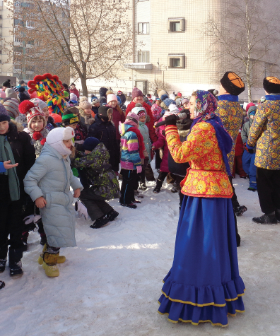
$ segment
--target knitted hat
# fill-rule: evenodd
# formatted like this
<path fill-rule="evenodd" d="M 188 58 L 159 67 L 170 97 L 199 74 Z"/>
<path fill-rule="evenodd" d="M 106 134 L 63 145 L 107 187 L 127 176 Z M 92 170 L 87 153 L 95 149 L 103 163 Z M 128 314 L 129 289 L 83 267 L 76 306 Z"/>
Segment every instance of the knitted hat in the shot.
<path fill-rule="evenodd" d="M 233 72 L 226 72 L 222 78 L 220 82 L 223 87 L 229 94 L 237 96 L 242 93 L 245 89 L 245 85 L 241 78 L 235 73 Z"/>
<path fill-rule="evenodd" d="M 0 104 L 0 122 L 6 121 L 10 122 L 10 117 L 4 106 Z"/>
<path fill-rule="evenodd" d="M 248 110 L 247 114 L 248 112 L 248 115 L 255 115 L 256 114 L 257 106 L 251 106 Z"/>
<path fill-rule="evenodd" d="M 173 100 L 169 98 L 168 98 L 164 100 L 164 105 L 165 103 L 166 107 L 169 107 L 170 104 L 172 104 L 176 105 L 176 102 Z"/>
<path fill-rule="evenodd" d="M 92 105 L 87 101 L 82 101 L 81 103 L 80 101 L 79 108 L 80 108 L 84 110 L 85 109 L 91 109 Z"/>
<path fill-rule="evenodd" d="M 131 112 L 137 114 L 139 118 L 143 116 L 146 116 L 147 115 L 146 110 L 144 107 L 134 107 Z"/>
<path fill-rule="evenodd" d="M 73 101 L 77 101 L 77 97 L 74 93 L 70 93 L 70 100 Z"/>
<path fill-rule="evenodd" d="M 280 80 L 276 77 L 265 77 L 263 81 L 263 86 L 265 91 L 270 94 L 280 93 Z"/>
<path fill-rule="evenodd" d="M 45 103 L 45 102 L 38 98 L 34 98 L 30 100 L 30 101 L 34 103 L 34 105 L 38 107 L 42 110 L 47 107 L 49 106 Z"/>
<path fill-rule="evenodd" d="M 7 98 L 3 103 L 3 105 L 8 113 L 10 117 L 14 119 L 19 116 L 19 103 L 17 99 L 13 98 Z"/>
<path fill-rule="evenodd" d="M 158 97 L 161 97 L 163 95 L 167 95 L 168 98 L 168 95 L 166 91 L 164 90 L 158 90 L 157 94 L 158 92 Z"/>
<path fill-rule="evenodd" d="M 9 88 L 8 88 L 5 90 L 6 98 L 13 98 L 17 99 L 17 94 L 13 89 Z"/>
<path fill-rule="evenodd" d="M 126 117 L 126 119 L 124 123 L 127 124 L 134 126 L 136 126 L 137 127 L 139 123 L 139 118 L 137 114 L 132 112 L 129 112 Z"/>
<path fill-rule="evenodd" d="M 95 148 L 100 142 L 97 138 L 93 137 L 88 137 L 84 142 L 82 146 L 83 146 L 83 150 L 93 151 L 94 148 L 95 150 Z"/>
<path fill-rule="evenodd" d="M 118 103 L 118 100 L 115 94 L 107 94 L 107 103 L 108 103 L 112 101 L 117 101 Z"/>
<path fill-rule="evenodd" d="M 182 97 L 182 93 L 178 92 L 177 95 L 177 97 Z"/>
<path fill-rule="evenodd" d="M 107 120 L 108 118 L 108 114 L 113 113 L 113 109 L 109 106 L 100 106 L 98 109 L 98 115 L 103 119 Z"/>
<path fill-rule="evenodd" d="M 255 104 L 251 102 L 247 104 L 246 108 L 246 112 L 248 112 L 249 108 L 253 106 L 255 106 Z"/>
<path fill-rule="evenodd" d="M 181 105 L 188 104 L 189 103 L 189 99 L 188 98 L 184 98 L 181 103 L 183 104 Z"/>
<path fill-rule="evenodd" d="M 11 79 L 8 79 L 4 82 L 3 82 L 2 86 L 7 87 L 5 88 L 10 88 L 11 87 L 10 80 Z"/>
<path fill-rule="evenodd" d="M 53 129 L 47 134 L 46 141 L 48 145 L 49 145 L 57 151 L 62 156 L 71 154 L 71 150 L 67 148 L 63 142 L 63 140 L 69 140 L 75 137 L 75 135 L 74 130 L 70 127 L 62 128 L 64 127 L 58 127 Z"/>
<path fill-rule="evenodd" d="M 122 95 L 122 91 L 119 90 L 117 93 L 117 95 Z"/>
<path fill-rule="evenodd" d="M 141 90 L 135 87 L 134 87 L 132 91 L 132 100 L 137 97 L 142 96 L 143 96 L 143 94 Z"/>
<path fill-rule="evenodd" d="M 69 109 L 65 111 L 62 117 L 62 123 L 67 126 L 67 125 L 71 125 L 79 122 L 79 117 L 70 110 Z"/>
<path fill-rule="evenodd" d="M 23 86 L 19 88 L 19 92 L 18 96 L 20 100 L 20 102 L 23 102 L 25 100 L 29 100 L 30 98 L 29 94 L 26 92 L 25 87 L 24 88 Z"/>
<path fill-rule="evenodd" d="M 160 100 L 163 101 L 168 98 L 169 98 L 168 94 L 164 94 L 160 96 Z"/>
<path fill-rule="evenodd" d="M 43 127 L 47 126 L 46 125 L 46 120 L 43 112 L 39 107 L 35 107 L 34 103 L 30 102 L 32 101 L 25 100 L 19 104 L 19 112 L 26 115 L 27 118 L 28 128 L 32 133 L 33 131 L 30 126 L 31 124 L 32 119 L 37 116 L 43 117 L 42 118 L 44 122 Z"/>
<path fill-rule="evenodd" d="M 98 103 L 99 103 L 99 99 L 95 98 L 93 99 L 92 100 L 92 105 L 94 105 Z"/>

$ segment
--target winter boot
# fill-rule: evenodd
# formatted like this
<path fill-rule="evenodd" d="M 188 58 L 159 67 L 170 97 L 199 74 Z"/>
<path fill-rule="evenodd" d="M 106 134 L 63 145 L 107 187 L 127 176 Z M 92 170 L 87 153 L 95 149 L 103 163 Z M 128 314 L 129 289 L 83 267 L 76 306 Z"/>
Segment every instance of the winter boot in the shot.
<path fill-rule="evenodd" d="M 0 282 L 0 289 L 4 288 L 5 286 L 5 282 L 1 281 Z"/>
<path fill-rule="evenodd" d="M 28 230 L 27 232 L 23 232 L 22 234 L 22 238 L 21 238 L 23 246 L 22 249 L 23 252 L 26 252 L 28 250 L 28 246 L 27 242 L 29 234 Z"/>
<path fill-rule="evenodd" d="M 43 257 L 45 250 L 46 252 L 47 247 L 46 243 L 43 248 L 42 252 L 39 257 L 38 260 L 38 262 L 41 266 L 43 263 Z M 66 261 L 66 257 L 64 256 L 60 256 L 58 252 L 58 256 L 57 263 L 59 264 L 64 263 Z"/>
<path fill-rule="evenodd" d="M 21 260 L 23 252 L 22 251 L 22 247 L 18 249 L 15 249 L 10 247 L 9 250 L 9 260 L 10 276 L 14 277 L 18 277 L 22 275 L 23 273 Z"/>
<path fill-rule="evenodd" d="M 255 217 L 252 219 L 255 223 L 262 224 L 277 224 L 277 220 L 275 214 L 275 212 L 273 212 L 269 214 L 264 214 L 263 216 L 259 217 Z"/>
<path fill-rule="evenodd" d="M 236 216 L 242 216 L 243 213 L 247 211 L 247 207 L 245 206 L 236 206 L 238 207 L 234 208 L 234 211 Z"/>
<path fill-rule="evenodd" d="M 0 273 L 3 273 L 5 270 L 5 268 L 7 260 L 5 259 L 0 259 Z"/>
<path fill-rule="evenodd" d="M 144 184 L 146 183 L 140 182 L 140 185 L 138 189 L 142 191 L 143 191 L 147 190 L 147 186 Z"/>
<path fill-rule="evenodd" d="M 137 207 L 138 206 L 133 203 L 127 204 L 125 204 L 121 203 L 121 206 L 126 207 L 133 209 L 136 209 Z"/>
<path fill-rule="evenodd" d="M 161 189 L 163 182 L 163 180 L 157 179 L 156 184 L 156 186 L 153 191 L 155 193 L 159 193 Z"/>
<path fill-rule="evenodd" d="M 90 227 L 94 229 L 97 229 L 102 227 L 108 223 L 109 222 L 109 218 L 105 215 L 101 217 L 96 220 L 95 221 Z"/>
<path fill-rule="evenodd" d="M 116 219 L 119 214 L 118 212 L 113 209 L 114 210 L 112 210 L 108 213 L 107 214 L 107 218 L 110 220 L 108 221 L 112 221 Z"/>
<path fill-rule="evenodd" d="M 59 275 L 59 270 L 57 266 L 58 252 L 57 254 L 53 254 L 46 252 L 44 252 L 43 259 L 43 264 L 42 264 L 45 271 L 45 274 L 49 277 L 58 277 Z"/>

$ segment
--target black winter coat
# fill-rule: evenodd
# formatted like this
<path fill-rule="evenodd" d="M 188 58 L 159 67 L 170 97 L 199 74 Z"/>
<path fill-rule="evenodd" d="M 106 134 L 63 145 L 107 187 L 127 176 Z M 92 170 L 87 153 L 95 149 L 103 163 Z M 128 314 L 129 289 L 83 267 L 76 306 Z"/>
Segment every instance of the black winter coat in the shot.
<path fill-rule="evenodd" d="M 109 164 L 110 163 L 112 167 L 112 168 L 115 172 L 119 170 L 120 155 L 120 147 L 119 142 L 116 138 L 116 130 L 114 125 L 110 121 L 106 122 L 104 122 L 100 119 L 99 115 L 96 115 L 95 120 L 95 121 L 89 128 L 88 136 L 90 137 L 94 137 L 100 140 L 105 146 L 109 152 L 110 156 Z"/>
<path fill-rule="evenodd" d="M 23 197 L 24 193 L 23 179 L 28 171 L 34 164 L 36 159 L 34 146 L 31 143 L 31 139 L 29 135 L 24 131 L 18 132 L 16 125 L 12 123 L 10 123 L 9 129 L 8 133 L 4 135 L 0 135 L 1 136 L 6 136 L 11 146 L 15 161 L 18 165 L 16 169 L 18 178 L 20 183 L 21 198 Z M 9 199 L 9 193 L 8 176 L 0 173 L 0 200 L 5 200 Z"/>

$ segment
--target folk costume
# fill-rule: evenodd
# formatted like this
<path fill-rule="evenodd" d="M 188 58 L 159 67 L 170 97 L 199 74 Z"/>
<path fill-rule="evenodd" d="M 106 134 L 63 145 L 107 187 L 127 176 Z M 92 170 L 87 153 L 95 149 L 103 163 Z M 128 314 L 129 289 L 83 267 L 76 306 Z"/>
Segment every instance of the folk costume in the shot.
<path fill-rule="evenodd" d="M 275 77 L 268 77 L 264 79 L 263 85 L 265 90 L 268 94 L 266 96 L 266 101 L 258 107 L 253 123 L 250 129 L 247 145 L 248 149 L 253 153 L 256 145 L 256 151 L 255 164 L 257 167 L 257 177 L 258 193 L 261 209 L 264 215 L 260 217 L 253 218 L 254 222 L 262 224 L 276 224 L 280 219 L 280 152 L 279 148 L 280 142 L 280 135 L 279 131 L 280 127 L 280 80 Z"/>
<path fill-rule="evenodd" d="M 243 281 L 239 275 L 237 255 L 236 236 L 234 216 L 231 200 L 232 194 L 232 188 L 228 176 L 230 172 L 227 156 L 232 147 L 232 140 L 224 128 L 220 119 L 214 113 L 217 107 L 217 102 L 213 95 L 206 91 L 197 91 L 197 107 L 198 117 L 194 120 L 191 131 L 186 140 L 182 144 L 177 130 L 175 117 L 173 124 L 167 120 L 174 116 L 167 117 L 166 136 L 169 150 L 175 162 L 179 163 L 190 162 L 190 167 L 185 178 L 181 183 L 182 193 L 188 196 L 184 198 L 180 214 L 175 245 L 175 253 L 172 267 L 165 278 L 160 301 L 159 314 L 168 314 L 168 320 L 176 324 L 178 321 L 191 323 L 195 325 L 206 321 L 219 326 L 227 326 L 228 322 L 227 315 L 234 315 L 245 310 L 242 299 L 245 288 Z"/>

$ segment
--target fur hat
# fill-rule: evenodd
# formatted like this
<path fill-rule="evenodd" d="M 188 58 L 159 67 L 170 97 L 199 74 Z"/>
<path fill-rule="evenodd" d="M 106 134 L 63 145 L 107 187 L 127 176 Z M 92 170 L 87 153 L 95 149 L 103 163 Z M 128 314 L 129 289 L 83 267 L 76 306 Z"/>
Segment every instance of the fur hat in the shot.
<path fill-rule="evenodd" d="M 5 88 L 10 88 L 11 87 L 11 83 L 9 82 L 12 80 L 8 79 L 4 82 L 3 82 L 2 86 L 7 87 Z"/>
<path fill-rule="evenodd" d="M 85 109 L 91 109 L 92 106 L 91 103 L 90 103 L 87 101 L 81 101 L 79 107 L 79 108 L 84 110 Z"/>
<path fill-rule="evenodd" d="M 263 81 L 263 85 L 264 89 L 267 93 L 272 94 L 280 93 L 280 80 L 276 77 L 265 77 Z"/>
<path fill-rule="evenodd" d="M 75 136 L 74 130 L 70 127 L 62 128 L 64 127 L 58 127 L 53 129 L 48 133 L 48 134 L 46 138 L 46 143 L 56 150 L 62 156 L 71 154 L 71 150 L 67 148 L 63 142 L 63 140 L 69 140 L 74 138 Z M 74 147 L 74 144 L 72 140 L 72 144 Z"/>
<path fill-rule="evenodd" d="M 8 88 L 5 90 L 6 98 L 13 98 L 17 99 L 18 98 L 17 94 L 13 89 L 9 88 Z"/>
<path fill-rule="evenodd" d="M 124 123 L 133 126 L 137 127 L 139 123 L 139 118 L 137 114 L 132 112 L 129 112 L 126 117 L 126 119 Z"/>
<path fill-rule="evenodd" d="M 82 146 L 84 151 L 86 150 L 91 151 L 93 151 L 95 148 L 100 142 L 97 138 L 93 137 L 88 137 L 84 142 Z"/>
<path fill-rule="evenodd" d="M 143 94 L 141 90 L 135 87 L 134 87 L 132 91 L 132 100 L 134 100 L 134 98 L 141 96 L 143 96 Z"/>
<path fill-rule="evenodd" d="M 117 101 L 118 103 L 118 100 L 115 94 L 108 94 L 107 92 L 107 103 L 108 103 L 112 101 Z"/>
<path fill-rule="evenodd" d="M 43 125 L 44 128 L 46 125 L 46 120 L 43 112 L 40 108 L 35 106 L 31 101 L 25 100 L 19 104 L 19 112 L 26 115 L 27 118 L 28 128 L 32 133 L 33 131 L 30 126 L 31 124 L 32 119 L 37 116 L 43 117 L 42 118 L 44 122 Z"/>
<path fill-rule="evenodd" d="M 4 106 L 0 104 L 0 122 L 6 121 L 10 122 L 10 117 Z"/>
<path fill-rule="evenodd" d="M 226 72 L 222 78 L 220 82 L 223 87 L 229 94 L 237 96 L 242 93 L 245 89 L 245 85 L 241 78 L 235 73 L 233 72 Z"/>
<path fill-rule="evenodd" d="M 30 100 L 30 101 L 34 103 L 34 105 L 38 107 L 42 110 L 47 107 L 49 106 L 42 100 L 38 98 L 34 98 Z"/>
<path fill-rule="evenodd" d="M 5 108 L 10 117 L 14 119 L 18 117 L 19 115 L 19 103 L 17 99 L 13 98 L 7 98 L 3 103 L 3 105 Z"/>

